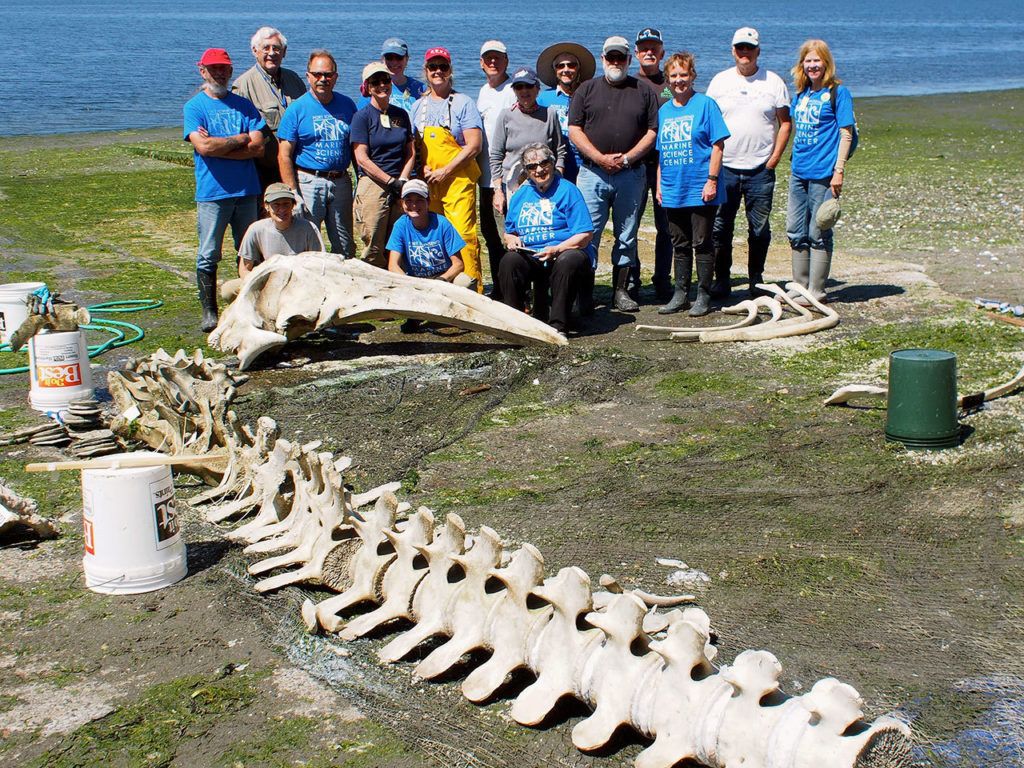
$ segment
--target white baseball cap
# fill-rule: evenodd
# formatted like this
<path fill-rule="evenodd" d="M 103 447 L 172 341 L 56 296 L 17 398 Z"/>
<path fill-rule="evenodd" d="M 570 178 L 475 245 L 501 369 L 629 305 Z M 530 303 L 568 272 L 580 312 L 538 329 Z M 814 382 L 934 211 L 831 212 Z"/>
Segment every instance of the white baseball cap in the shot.
<path fill-rule="evenodd" d="M 506 46 L 502 41 L 496 40 L 489 40 L 484 43 L 481 48 L 480 53 L 481 56 L 488 52 L 498 52 L 507 55 L 508 51 Z"/>
<path fill-rule="evenodd" d="M 602 52 L 603 56 L 613 51 L 619 52 L 628 56 L 630 53 L 630 45 L 626 38 L 619 36 L 613 36 L 606 39 L 603 45 Z"/>
<path fill-rule="evenodd" d="M 755 47 L 759 47 L 759 35 L 756 29 L 749 27 L 744 27 L 736 30 L 732 39 L 732 46 L 743 44 L 751 45 Z"/>

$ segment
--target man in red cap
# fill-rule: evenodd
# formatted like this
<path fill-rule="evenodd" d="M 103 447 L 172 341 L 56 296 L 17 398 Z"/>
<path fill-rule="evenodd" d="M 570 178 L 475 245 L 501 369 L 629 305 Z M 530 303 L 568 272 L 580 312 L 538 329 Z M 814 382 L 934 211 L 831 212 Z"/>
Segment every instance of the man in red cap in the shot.
<path fill-rule="evenodd" d="M 199 247 L 197 255 L 197 282 L 203 313 L 200 327 L 203 332 L 213 331 L 218 321 L 216 279 L 223 237 L 230 223 L 236 251 L 247 229 L 256 219 L 260 184 L 253 158 L 263 156 L 265 120 L 249 100 L 229 92 L 228 86 L 232 73 L 231 59 L 225 49 L 209 48 L 197 64 L 204 83 L 202 90 L 184 105 L 184 139 L 191 142 L 194 150 Z"/>

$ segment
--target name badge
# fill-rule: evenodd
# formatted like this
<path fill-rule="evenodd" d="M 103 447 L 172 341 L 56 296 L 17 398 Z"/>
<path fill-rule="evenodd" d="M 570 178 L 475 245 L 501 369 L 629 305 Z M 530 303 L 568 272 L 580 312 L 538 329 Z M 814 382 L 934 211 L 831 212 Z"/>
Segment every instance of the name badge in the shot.
<path fill-rule="evenodd" d="M 391 125 L 390 116 L 382 113 L 380 116 L 380 123 L 382 127 L 386 129 L 390 129 Z"/>

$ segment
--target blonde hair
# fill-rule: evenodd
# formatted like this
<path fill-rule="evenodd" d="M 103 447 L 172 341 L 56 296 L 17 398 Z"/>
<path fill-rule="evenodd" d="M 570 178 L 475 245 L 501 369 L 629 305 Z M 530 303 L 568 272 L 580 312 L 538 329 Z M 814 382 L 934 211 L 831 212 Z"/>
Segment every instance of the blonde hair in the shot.
<path fill-rule="evenodd" d="M 455 93 L 455 71 L 453 63 L 448 59 L 449 69 L 449 81 L 452 93 Z M 429 72 L 427 68 L 427 62 L 424 62 L 422 70 L 422 76 L 427 86 L 427 90 L 432 90 L 429 84 Z M 444 58 L 442 57 L 433 57 L 436 58 Z"/>
<path fill-rule="evenodd" d="M 671 67 L 676 66 L 685 68 L 693 77 L 696 81 L 697 71 L 695 64 L 695 57 L 689 52 L 683 51 L 672 54 L 665 63 L 663 70 L 666 75 Z"/>
<path fill-rule="evenodd" d="M 823 88 L 830 88 L 835 85 L 839 85 L 842 81 L 835 75 L 835 64 L 829 47 L 825 41 L 818 39 L 809 39 L 801 45 L 796 63 L 791 71 L 794 78 L 795 90 L 799 93 L 809 88 L 811 83 L 810 79 L 804 71 L 803 64 L 804 59 L 812 52 L 818 54 L 824 65 Z"/>

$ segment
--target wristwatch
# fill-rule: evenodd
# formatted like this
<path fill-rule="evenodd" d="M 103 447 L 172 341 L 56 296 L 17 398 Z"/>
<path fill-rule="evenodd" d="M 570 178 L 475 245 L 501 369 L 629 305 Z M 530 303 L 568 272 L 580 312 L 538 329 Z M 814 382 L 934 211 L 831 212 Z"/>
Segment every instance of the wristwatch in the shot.
<path fill-rule="evenodd" d="M 719 177 L 715 174 L 709 174 L 707 178 L 709 181 L 713 181 L 717 182 Z"/>

